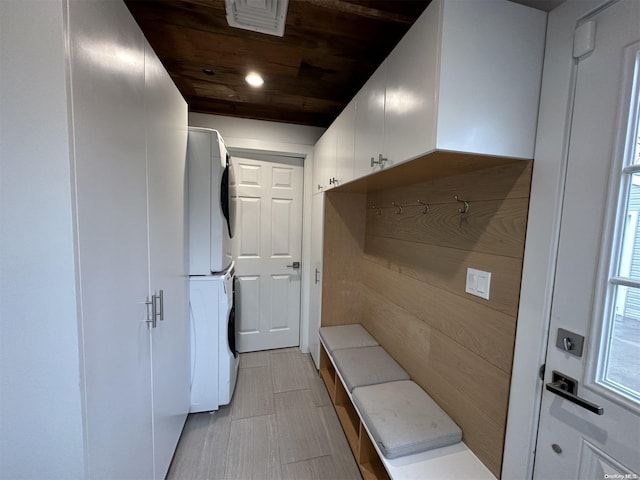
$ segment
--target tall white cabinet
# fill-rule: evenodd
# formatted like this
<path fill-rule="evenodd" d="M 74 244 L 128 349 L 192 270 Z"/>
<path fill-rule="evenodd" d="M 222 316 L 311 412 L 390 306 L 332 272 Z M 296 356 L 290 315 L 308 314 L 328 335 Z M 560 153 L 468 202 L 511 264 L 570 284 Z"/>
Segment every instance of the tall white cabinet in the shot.
<path fill-rule="evenodd" d="M 164 478 L 189 407 L 189 348 L 185 243 L 185 162 L 188 108 L 123 3 L 74 1 L 25 2 L 9 0 L 0 2 L 0 133 L 1 238 L 0 348 L 0 478 Z M 153 299 L 158 314 L 155 327 L 149 322 L 152 309 L 147 301 Z"/>

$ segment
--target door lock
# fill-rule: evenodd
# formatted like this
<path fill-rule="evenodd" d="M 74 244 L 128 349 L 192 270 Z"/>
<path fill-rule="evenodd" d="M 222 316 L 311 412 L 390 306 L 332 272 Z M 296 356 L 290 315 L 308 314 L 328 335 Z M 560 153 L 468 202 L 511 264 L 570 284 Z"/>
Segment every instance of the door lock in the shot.
<path fill-rule="evenodd" d="M 576 333 L 560 328 L 557 330 L 556 346 L 565 352 L 581 358 L 583 351 L 584 337 Z"/>

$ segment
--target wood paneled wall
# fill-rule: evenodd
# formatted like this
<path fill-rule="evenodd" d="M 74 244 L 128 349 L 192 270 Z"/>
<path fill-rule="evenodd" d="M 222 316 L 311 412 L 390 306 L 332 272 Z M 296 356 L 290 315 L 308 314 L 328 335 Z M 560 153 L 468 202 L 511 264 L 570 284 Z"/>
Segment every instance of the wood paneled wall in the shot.
<path fill-rule="evenodd" d="M 358 323 L 360 315 L 361 272 L 364 246 L 365 228 L 366 194 L 353 193 L 329 192 L 325 199 L 323 257 L 322 314 L 322 325 L 326 326 Z"/>
<path fill-rule="evenodd" d="M 325 210 L 323 313 L 322 325 L 361 322 L 379 342 L 462 428 L 465 442 L 496 476 L 500 475 L 519 295 L 529 197 L 532 162 L 515 161 L 507 164 L 416 184 L 367 194 L 364 206 L 362 194 L 328 192 Z M 490 301 L 465 293 L 466 267 L 492 272 Z M 392 209 L 383 209 L 380 216 L 372 205 L 416 204 L 418 200 L 432 204 L 425 215 L 422 207 L 405 207 L 399 215 Z M 470 203 L 469 214 L 462 215 L 457 211 L 462 205 L 453 199 L 454 194 Z"/>

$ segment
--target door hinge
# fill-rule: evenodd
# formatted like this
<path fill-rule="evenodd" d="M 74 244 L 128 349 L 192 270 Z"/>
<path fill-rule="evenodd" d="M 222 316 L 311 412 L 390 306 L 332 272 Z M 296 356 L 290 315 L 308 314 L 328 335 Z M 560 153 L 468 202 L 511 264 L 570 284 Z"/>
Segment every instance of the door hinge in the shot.
<path fill-rule="evenodd" d="M 542 364 L 539 369 L 539 378 L 542 380 L 544 380 L 545 372 L 546 368 L 546 364 Z"/>

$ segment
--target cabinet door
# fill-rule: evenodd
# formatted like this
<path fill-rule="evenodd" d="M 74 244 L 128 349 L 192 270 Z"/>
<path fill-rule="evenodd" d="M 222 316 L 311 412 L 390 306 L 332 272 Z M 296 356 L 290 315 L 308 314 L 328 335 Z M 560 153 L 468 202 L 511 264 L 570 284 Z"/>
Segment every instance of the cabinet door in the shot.
<path fill-rule="evenodd" d="M 341 185 L 350 181 L 354 178 L 355 133 L 355 98 L 347 106 L 338 117 L 332 126 L 335 126 L 336 134 L 336 174 L 337 184 Z"/>
<path fill-rule="evenodd" d="M 387 67 L 384 121 L 384 155 L 388 159 L 383 166 L 388 167 L 416 158 L 435 149 L 436 140 L 437 88 L 437 79 L 439 67 L 440 11 L 443 3 L 436 1 L 431 4 L 403 38 L 387 59 Z"/>
<path fill-rule="evenodd" d="M 70 70 L 72 90 L 73 162 L 75 170 L 78 273 L 80 302 L 79 307 L 83 370 L 85 411 L 84 425 L 88 478 L 151 478 L 153 474 L 150 345 L 145 302 L 148 292 L 147 200 L 144 113 L 144 38 L 123 2 L 69 2 Z"/>
<path fill-rule="evenodd" d="M 336 129 L 333 124 L 322 136 L 315 145 L 314 152 L 313 177 L 314 193 L 318 193 L 333 187 L 333 183 L 330 183 L 330 179 L 336 178 Z"/>
<path fill-rule="evenodd" d="M 154 445 L 154 477 L 161 480 L 165 477 L 189 409 L 190 373 L 189 354 L 188 277 L 186 265 L 185 176 L 187 132 L 187 106 L 150 46 L 146 44 L 145 93 L 148 183 L 149 265 L 150 290 L 152 294 L 162 292 L 162 305 L 157 301 L 158 310 L 162 306 L 162 315 L 151 330 L 152 352 Z"/>
<path fill-rule="evenodd" d="M 311 250 L 310 263 L 313 270 L 310 295 L 309 322 L 309 344 L 310 352 L 316 366 L 319 368 L 319 357 L 320 353 L 319 336 L 319 329 L 321 325 L 322 281 L 324 210 L 324 194 L 313 195 L 312 202 L 311 241 Z"/>
<path fill-rule="evenodd" d="M 354 178 L 360 178 L 379 169 L 379 164 L 372 165 L 372 161 L 378 161 L 379 157 L 383 152 L 384 120 L 386 74 L 386 63 L 383 63 L 376 71 L 356 96 L 355 143 Z"/>

